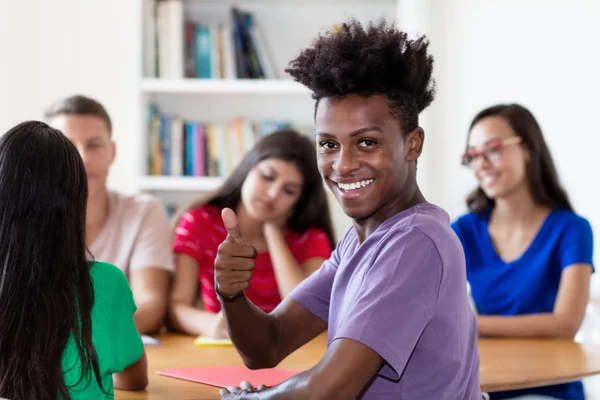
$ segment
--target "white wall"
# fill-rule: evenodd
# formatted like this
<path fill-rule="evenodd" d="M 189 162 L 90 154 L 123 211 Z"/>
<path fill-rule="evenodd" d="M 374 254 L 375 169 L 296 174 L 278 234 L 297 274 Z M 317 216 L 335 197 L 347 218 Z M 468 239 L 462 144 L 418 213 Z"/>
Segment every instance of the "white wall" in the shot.
<path fill-rule="evenodd" d="M 438 85 L 438 94 L 424 122 L 427 130 L 422 181 L 428 199 L 445 207 L 453 218 L 465 211 L 464 198 L 476 183 L 469 172 L 459 166 L 459 157 L 464 149 L 467 128 L 472 117 L 481 109 L 499 102 L 517 102 L 529 108 L 539 121 L 557 165 L 562 182 L 568 191 L 577 212 L 589 219 L 596 233 L 596 263 L 600 258 L 600 188 L 598 184 L 600 144 L 598 119 L 600 108 L 600 48 L 597 42 L 600 37 L 600 2 L 581 0 L 505 0 L 499 1 L 485 0 L 419 0 L 421 9 L 429 7 L 431 18 L 415 28 L 430 37 L 436 62 L 434 72 Z M 600 297 L 600 278 L 597 273 L 593 280 L 593 294 Z"/>
<path fill-rule="evenodd" d="M 109 186 L 121 191 L 132 192 L 136 187 L 137 169 L 141 163 L 134 148 L 137 144 L 135 132 L 139 98 L 137 93 L 140 66 L 139 25 L 138 0 L 0 0 L 0 134 L 24 119 L 43 119 L 43 110 L 55 99 L 76 93 L 81 93 L 95 98 L 104 104 L 112 118 L 115 129 L 114 138 L 117 143 L 117 157 L 109 178 Z M 357 0 L 347 6 L 347 13 L 360 15 L 367 14 L 379 15 L 381 9 L 386 9 L 391 2 L 386 0 L 362 4 Z M 340 215 L 339 208 L 333 205 L 332 209 L 338 217 L 337 237 L 341 236 L 350 225 L 348 217 Z M 320 15 L 311 19 L 311 26 L 334 14 L 332 6 L 318 4 Z M 299 2 L 290 2 L 290 7 L 283 9 L 298 17 Z M 281 54 L 279 65 L 298 50 L 291 47 Z M 303 13 L 298 20 L 308 19 L 311 13 Z M 309 29 L 294 33 L 307 36 Z M 250 2 L 249 6 L 260 8 L 260 4 Z M 346 13 L 341 13 L 339 18 L 346 18 Z M 308 7 L 315 7 L 316 1 Z"/>
<path fill-rule="evenodd" d="M 578 211 L 590 219 L 600 239 L 600 208 L 596 207 L 599 191 L 595 178 L 600 169 L 594 162 L 600 152 L 600 140 L 596 123 L 600 108 L 600 51 L 595 43 L 600 36 L 600 2 L 580 0 L 400 0 L 409 12 L 400 12 L 398 20 L 409 29 L 429 34 L 436 59 L 435 76 L 438 83 L 438 97 L 422 119 L 427 132 L 424 157 L 420 166 L 419 179 L 429 200 L 444 206 L 454 218 L 464 211 L 463 198 L 475 183 L 469 173 L 459 167 L 458 159 L 463 148 L 468 122 L 479 109 L 497 102 L 518 101 L 531 109 L 541 123 L 565 185 Z M 41 118 L 43 110 L 54 98 L 78 92 L 95 97 L 106 105 L 116 127 L 114 135 L 120 151 L 110 177 L 111 187 L 128 192 L 135 186 L 135 174 L 129 155 L 136 144 L 132 132 L 139 57 L 137 51 L 136 1 L 108 0 L 0 0 L 0 133 L 24 119 Z M 594 277 L 594 295 L 600 295 L 600 278 Z"/>
<path fill-rule="evenodd" d="M 114 136 L 118 146 L 118 156 L 109 179 L 111 185 L 123 191 L 129 191 L 135 176 L 127 156 L 128 150 L 135 146 L 131 133 L 133 98 L 137 84 L 135 32 L 135 24 L 131 22 L 135 14 L 135 1 L 111 0 L 93 1 L 71 0 L 0 0 L 0 132 L 4 132 L 17 123 L 27 119 L 42 119 L 44 110 L 51 102 L 59 97 L 80 93 L 94 97 L 106 106 L 115 126 Z"/>

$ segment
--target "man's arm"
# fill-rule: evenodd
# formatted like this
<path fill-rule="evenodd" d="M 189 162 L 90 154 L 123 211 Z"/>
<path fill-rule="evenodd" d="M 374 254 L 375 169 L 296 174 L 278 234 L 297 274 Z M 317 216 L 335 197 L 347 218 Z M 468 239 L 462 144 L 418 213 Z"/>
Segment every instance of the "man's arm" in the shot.
<path fill-rule="evenodd" d="M 333 400 L 353 399 L 357 397 L 381 367 L 384 362 L 380 355 L 369 347 L 357 341 L 350 339 L 338 339 L 333 342 L 324 356 L 316 366 L 302 373 L 291 378 L 279 385 L 259 392 L 251 392 L 243 390 L 228 393 L 222 390 L 222 399 L 227 400 L 237 399 L 258 400 L 285 400 L 289 399 L 300 400 L 324 399 Z"/>
<path fill-rule="evenodd" d="M 140 334 L 149 334 L 157 332 L 164 323 L 168 304 L 169 272 L 159 267 L 147 267 L 131 271 L 130 278 L 131 289 L 138 308 L 134 315 L 134 322 Z"/>
<path fill-rule="evenodd" d="M 245 295 L 241 295 L 230 302 L 220 297 L 230 337 L 235 345 L 245 364 L 251 369 L 271 368 L 279 364 L 285 357 L 323 332 L 327 329 L 327 323 L 307 310 L 292 298 L 288 297 L 270 314 L 265 313 L 249 301 Z"/>
<path fill-rule="evenodd" d="M 246 243 L 240 233 L 236 215 L 231 209 L 225 208 L 222 213 L 224 224 L 228 231 L 227 239 L 219 246 L 215 263 L 215 288 L 221 302 L 230 338 L 247 366 L 254 369 L 271 367 L 276 365 L 289 354 L 327 329 L 329 300 L 336 269 L 328 262 L 301 284 L 295 295 L 289 296 L 270 314 L 266 314 L 247 299 L 243 291 L 249 287 L 255 263 L 256 249 Z M 309 292 L 315 296 L 303 296 L 310 298 L 305 305 L 311 307 L 311 311 L 295 300 L 294 296 L 302 296 L 302 292 Z"/>
<path fill-rule="evenodd" d="M 352 292 L 352 308 L 338 317 L 344 322 L 333 328 L 334 339 L 323 359 L 313 368 L 271 389 L 255 392 L 223 393 L 223 399 L 342 399 L 355 398 L 364 390 L 379 371 L 382 376 L 392 379 L 400 379 L 409 360 L 436 308 L 443 269 L 441 257 L 433 241 L 419 230 L 397 232 L 384 245 L 380 246 L 378 256 L 364 276 L 364 284 Z M 291 295 L 317 315 L 324 317 L 329 311 L 330 304 L 322 296 L 331 285 L 337 269 L 327 262 Z M 277 339 L 290 343 L 297 332 L 287 331 L 285 325 L 300 331 L 307 328 L 301 325 L 295 326 L 282 323 Z M 283 343 L 276 343 L 277 357 L 271 356 L 275 360 L 285 354 Z M 292 313 L 287 311 L 275 321 L 284 321 Z M 282 307 L 274 312 L 286 309 L 287 300 Z"/>

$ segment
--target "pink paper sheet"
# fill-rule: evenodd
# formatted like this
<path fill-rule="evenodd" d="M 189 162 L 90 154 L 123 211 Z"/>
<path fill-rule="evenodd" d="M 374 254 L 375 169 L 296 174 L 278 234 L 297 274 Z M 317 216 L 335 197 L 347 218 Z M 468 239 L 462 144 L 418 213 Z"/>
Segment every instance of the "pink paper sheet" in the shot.
<path fill-rule="evenodd" d="M 256 386 L 263 384 L 270 387 L 276 385 L 301 372 L 297 370 L 271 369 L 251 370 L 245 367 L 212 367 L 208 368 L 183 368 L 169 369 L 157 371 L 158 374 L 169 377 L 186 380 L 209 385 L 224 388 L 232 386 L 239 386 L 241 382 L 245 380 Z"/>

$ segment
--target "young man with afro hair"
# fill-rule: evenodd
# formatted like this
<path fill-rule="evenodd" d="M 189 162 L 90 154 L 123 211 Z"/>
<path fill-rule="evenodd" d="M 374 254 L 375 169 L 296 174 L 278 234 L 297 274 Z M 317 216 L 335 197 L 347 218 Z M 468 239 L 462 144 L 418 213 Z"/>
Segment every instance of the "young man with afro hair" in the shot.
<path fill-rule="evenodd" d="M 221 390 L 222 399 L 387 399 L 428 400 L 441 399 L 470 400 L 481 399 L 476 321 L 467 297 L 464 254 L 445 211 L 425 200 L 416 182 L 416 163 L 423 149 L 424 131 L 419 125 L 418 115 L 434 99 L 433 62 L 425 37 L 410 39 L 407 34 L 383 22 L 365 27 L 352 19 L 335 31 L 321 35 L 291 63 L 287 73 L 312 90 L 314 99 L 318 165 L 323 178 L 353 223 L 329 259 L 270 314 L 262 312 L 244 297 L 243 290 L 248 287 L 256 251 L 244 242 L 233 210 L 225 209 L 222 215 L 230 236 L 221 244 L 215 266 L 217 287 L 231 339 L 249 368 L 271 368 L 316 336 L 328 330 L 328 350 L 316 366 L 272 388 L 254 387 L 246 381 L 239 387 Z"/>

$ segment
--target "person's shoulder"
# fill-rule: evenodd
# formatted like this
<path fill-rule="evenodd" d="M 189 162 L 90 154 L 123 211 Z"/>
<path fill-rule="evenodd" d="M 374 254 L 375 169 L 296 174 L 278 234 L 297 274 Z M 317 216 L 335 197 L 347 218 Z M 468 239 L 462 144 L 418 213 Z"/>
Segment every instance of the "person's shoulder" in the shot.
<path fill-rule="evenodd" d="M 486 229 L 484 223 L 488 218 L 490 210 L 489 209 L 478 212 L 471 211 L 463 214 L 456 218 L 450 225 L 457 235 L 463 240 L 471 236 L 477 236 L 482 229 Z"/>
<path fill-rule="evenodd" d="M 551 211 L 552 220 L 557 223 L 568 224 L 589 224 L 589 221 L 584 217 L 571 210 L 564 209 L 560 208 L 556 208 Z"/>
<path fill-rule="evenodd" d="M 186 211 L 185 213 L 201 219 L 213 219 L 217 216 L 220 216 L 222 211 L 220 208 L 210 204 L 207 204 L 192 208 Z"/>
<path fill-rule="evenodd" d="M 444 223 L 448 225 L 448 216 L 445 211 L 438 207 L 430 204 L 420 204 L 400 212 L 384 221 L 373 234 L 372 242 L 376 241 L 381 245 L 393 245 L 397 242 L 405 242 L 411 240 L 423 239 L 427 241 L 427 232 L 440 226 Z"/>
<path fill-rule="evenodd" d="M 356 230 L 354 226 L 350 226 L 339 240 L 337 244 L 331 244 L 340 255 L 346 254 L 346 252 L 352 252 L 357 247 L 358 243 L 358 235 Z"/>
<path fill-rule="evenodd" d="M 300 244 L 309 241 L 325 239 L 328 239 L 326 232 L 322 229 L 317 227 L 310 227 L 302 233 L 293 236 L 293 239 Z"/>
<path fill-rule="evenodd" d="M 113 203 L 120 209 L 127 210 L 128 213 L 138 210 L 145 210 L 159 207 L 162 208 L 162 203 L 160 199 L 154 195 L 148 193 L 126 194 L 114 191 L 109 191 L 109 195 Z"/>
<path fill-rule="evenodd" d="M 589 221 L 584 217 L 571 210 L 557 208 L 552 210 L 548 221 L 551 226 L 552 230 L 557 230 L 561 228 L 568 230 L 574 229 L 577 230 L 583 229 L 587 230 L 591 230 L 591 225 Z"/>
<path fill-rule="evenodd" d="M 92 312 L 93 328 L 96 331 L 110 331 L 110 327 L 115 324 L 119 325 L 120 320 L 125 316 L 129 319 L 136 309 L 135 303 L 130 285 L 124 273 L 117 267 L 111 263 L 96 261 L 92 261 L 90 267 L 90 271 L 94 292 L 94 303 Z"/>
<path fill-rule="evenodd" d="M 483 213 L 479 213 L 471 211 L 460 215 L 456 218 L 456 221 L 467 222 L 471 222 L 480 221 L 483 217 Z"/>
<path fill-rule="evenodd" d="M 485 214 L 486 216 L 487 211 L 477 212 L 471 211 L 458 216 L 455 221 L 453 221 L 452 225 L 469 226 L 480 222 L 485 219 Z"/>
<path fill-rule="evenodd" d="M 222 224 L 221 213 L 222 209 L 213 205 L 208 204 L 200 206 L 187 210 L 182 216 L 183 219 L 187 220 L 188 223 L 197 224 L 204 224 L 208 222 L 213 223 L 217 223 Z"/>
<path fill-rule="evenodd" d="M 445 248 L 460 245 L 455 233 L 450 224 L 450 219 L 448 214 L 445 210 L 438 206 L 430 203 L 424 203 L 413 207 L 400 213 L 384 222 L 385 226 L 380 233 L 380 244 L 394 247 L 401 244 L 410 244 L 418 246 L 422 249 Z"/>
<path fill-rule="evenodd" d="M 100 285 L 104 287 L 118 287 L 122 285 L 130 286 L 123 271 L 116 266 L 110 263 L 98 261 L 92 261 L 90 267 L 90 276 L 92 277 L 95 287 Z"/>
<path fill-rule="evenodd" d="M 437 271 L 444 267 L 437 245 L 444 240 L 439 236 L 450 237 L 451 231 L 448 216 L 445 211 L 435 206 L 422 204 L 400 212 L 384 221 L 360 246 L 365 253 L 372 253 L 380 260 L 371 267 L 391 269 L 396 270 L 400 265 L 408 263 L 413 266 L 419 265 L 411 261 L 418 259 L 427 259 L 429 271 Z"/>
<path fill-rule="evenodd" d="M 384 231 L 395 234 L 404 234 L 414 232 L 416 230 L 427 231 L 431 229 L 437 229 L 442 226 L 449 226 L 449 216 L 445 210 L 431 203 L 423 203 L 412 207 L 397 214 L 381 224 L 385 226 Z"/>

